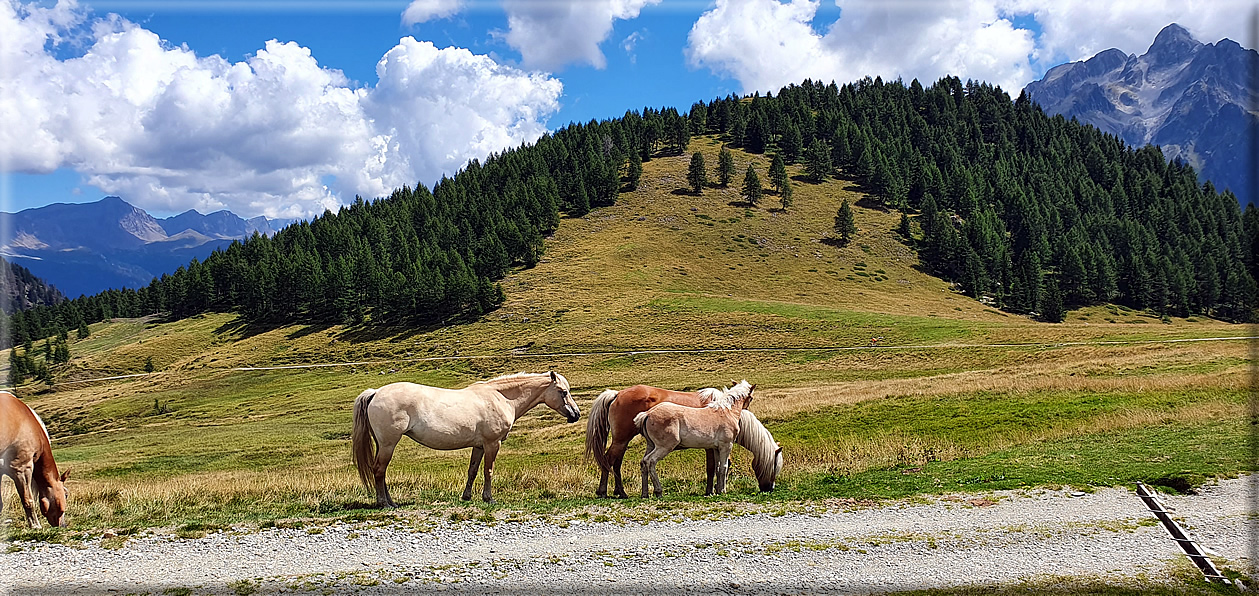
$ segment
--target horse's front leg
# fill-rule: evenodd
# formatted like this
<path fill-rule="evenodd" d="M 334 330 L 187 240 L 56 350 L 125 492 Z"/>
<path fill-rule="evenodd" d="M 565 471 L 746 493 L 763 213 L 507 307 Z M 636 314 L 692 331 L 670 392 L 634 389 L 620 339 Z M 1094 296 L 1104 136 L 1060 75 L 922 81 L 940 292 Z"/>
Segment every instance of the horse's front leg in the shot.
<path fill-rule="evenodd" d="M 493 504 L 495 502 L 492 496 L 492 479 L 494 462 L 500 447 L 501 441 L 495 441 L 484 446 L 484 484 L 482 497 L 484 502 Z"/>
<path fill-rule="evenodd" d="M 717 464 L 716 471 L 716 481 L 717 483 L 716 494 L 724 494 L 726 488 L 729 469 L 730 454 L 732 449 L 732 444 L 724 444 L 716 450 L 716 460 Z"/>
<path fill-rule="evenodd" d="M 32 481 L 32 477 L 33 471 L 32 467 L 22 467 L 18 468 L 13 468 L 13 473 L 11 477 L 14 481 L 15 487 L 25 512 L 27 521 L 30 528 L 36 529 L 41 527 L 38 518 L 32 493 L 33 486 Z"/>
<path fill-rule="evenodd" d="M 472 487 L 479 470 L 480 465 L 483 457 L 484 451 L 483 447 L 472 447 L 471 459 L 468 471 L 467 481 L 461 499 L 467 501 L 471 499 Z"/>
<path fill-rule="evenodd" d="M 713 494 L 714 484 L 714 478 L 716 466 L 716 449 L 706 449 L 706 485 L 705 496 L 709 496 Z"/>

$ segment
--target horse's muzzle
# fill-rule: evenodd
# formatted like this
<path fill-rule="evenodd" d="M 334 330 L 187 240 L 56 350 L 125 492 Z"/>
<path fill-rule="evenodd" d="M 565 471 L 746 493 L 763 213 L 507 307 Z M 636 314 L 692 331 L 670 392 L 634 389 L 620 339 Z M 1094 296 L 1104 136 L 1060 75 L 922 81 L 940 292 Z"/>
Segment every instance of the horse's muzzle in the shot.
<path fill-rule="evenodd" d="M 568 423 L 572 423 L 577 422 L 580 418 L 580 412 L 575 408 L 566 408 L 566 411 L 564 413 Z"/>

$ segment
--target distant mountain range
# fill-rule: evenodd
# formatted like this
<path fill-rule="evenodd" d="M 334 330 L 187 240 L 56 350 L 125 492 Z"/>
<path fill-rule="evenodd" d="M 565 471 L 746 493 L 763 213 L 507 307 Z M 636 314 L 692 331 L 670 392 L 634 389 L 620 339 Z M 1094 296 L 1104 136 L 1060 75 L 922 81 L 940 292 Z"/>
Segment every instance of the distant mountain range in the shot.
<path fill-rule="evenodd" d="M 148 285 L 152 279 L 188 263 L 193 258 L 203 259 L 216 249 L 228 246 L 233 240 L 246 238 L 256 232 L 269 236 L 293 221 L 258 217 L 246 220 L 226 210 L 204 215 L 192 210 L 167 219 L 157 219 L 118 197 L 111 196 L 92 203 L 76 204 L 58 203 L 14 213 L 0 213 L 0 224 L 12 234 L 0 249 L 0 254 L 55 286 L 68 296 L 91 295 L 110 288 L 136 288 Z"/>
<path fill-rule="evenodd" d="M 1118 49 L 1108 49 L 1087 60 L 1065 64 L 1050 69 L 1041 80 L 1030 83 L 1024 91 L 1048 113 L 1073 117 L 1136 146 L 1158 144 L 1169 159 L 1178 157 L 1196 167 L 1202 181 L 1211 180 L 1218 190 L 1230 189 L 1243 205 L 1259 198 L 1250 196 L 1250 171 L 1246 166 L 1248 129 L 1259 120 L 1259 114 L 1250 111 L 1254 91 L 1249 88 L 1249 66 L 1259 55 L 1226 38 L 1214 44 L 1201 44 L 1177 23 L 1163 28 L 1144 55 L 1126 55 Z"/>

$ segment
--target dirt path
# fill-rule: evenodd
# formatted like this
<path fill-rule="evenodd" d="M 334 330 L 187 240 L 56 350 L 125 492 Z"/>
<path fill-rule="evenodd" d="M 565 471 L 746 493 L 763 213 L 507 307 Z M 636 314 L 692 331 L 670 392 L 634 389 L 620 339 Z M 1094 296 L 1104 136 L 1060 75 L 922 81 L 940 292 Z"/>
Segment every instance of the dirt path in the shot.
<path fill-rule="evenodd" d="M 80 547 L 23 543 L 2 556 L 0 586 L 15 594 L 173 593 L 188 587 L 191 593 L 343 593 L 386 594 L 437 591 L 460 593 L 864 593 L 932 587 L 1006 583 L 1069 576 L 1133 585 L 1173 581 L 1172 573 L 1190 569 L 1180 551 L 1130 490 L 1109 488 L 1085 495 L 1065 489 L 956 495 L 923 503 L 900 502 L 880 507 L 780 515 L 764 514 L 718 519 L 615 523 L 506 522 L 488 525 L 476 521 L 377 525 L 335 523 L 330 526 L 217 533 L 195 540 L 168 536 L 142 536 L 113 551 L 101 547 L 99 540 Z M 1248 565 L 1257 522 L 1247 519 L 1253 478 L 1228 480 L 1204 487 L 1198 495 L 1163 498 L 1194 537 L 1237 571 Z"/>

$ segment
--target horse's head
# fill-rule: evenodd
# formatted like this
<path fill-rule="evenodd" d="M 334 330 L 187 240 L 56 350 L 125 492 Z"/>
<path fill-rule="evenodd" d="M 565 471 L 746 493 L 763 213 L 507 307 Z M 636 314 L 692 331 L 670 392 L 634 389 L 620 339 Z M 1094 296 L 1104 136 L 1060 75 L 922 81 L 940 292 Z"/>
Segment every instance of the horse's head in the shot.
<path fill-rule="evenodd" d="M 580 411 L 570 393 L 570 384 L 564 376 L 551 371 L 550 376 L 551 381 L 549 385 L 544 391 L 542 397 L 543 401 L 546 405 L 564 416 L 569 423 L 577 422 L 580 418 Z"/>
<path fill-rule="evenodd" d="M 775 489 L 777 477 L 781 471 L 783 464 L 782 447 L 776 445 L 772 466 L 765 466 L 765 473 L 760 473 L 761 469 L 757 469 L 758 484 L 761 492 L 771 492 Z"/>
<path fill-rule="evenodd" d="M 40 494 L 39 505 L 41 512 L 50 525 L 57 527 L 63 526 L 65 522 L 64 518 L 69 496 L 65 483 L 69 475 L 69 471 L 65 470 L 54 482 L 50 482 L 40 488 Z"/>

